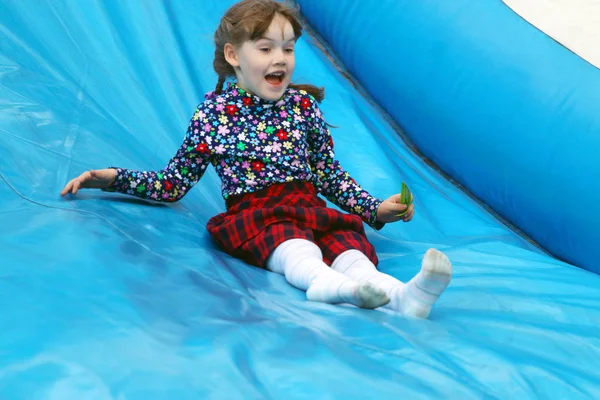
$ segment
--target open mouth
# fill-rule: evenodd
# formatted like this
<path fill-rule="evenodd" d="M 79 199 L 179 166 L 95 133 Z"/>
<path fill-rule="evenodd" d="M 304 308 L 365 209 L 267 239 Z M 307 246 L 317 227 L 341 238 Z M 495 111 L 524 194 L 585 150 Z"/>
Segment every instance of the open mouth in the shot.
<path fill-rule="evenodd" d="M 266 81 L 270 84 L 274 86 L 280 86 L 282 83 L 285 77 L 285 72 L 275 72 L 265 76 Z"/>

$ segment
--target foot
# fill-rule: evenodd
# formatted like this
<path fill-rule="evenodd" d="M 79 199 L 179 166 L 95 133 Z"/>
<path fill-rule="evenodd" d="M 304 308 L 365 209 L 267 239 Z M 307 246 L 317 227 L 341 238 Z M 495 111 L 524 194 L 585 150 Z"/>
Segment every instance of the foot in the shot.
<path fill-rule="evenodd" d="M 311 301 L 325 302 L 330 304 L 349 303 L 361 308 L 372 309 L 388 304 L 390 299 L 386 293 L 382 290 L 369 283 L 358 283 L 345 277 L 343 282 L 335 282 L 335 291 L 332 291 L 332 283 L 331 276 L 323 276 L 315 279 L 307 290 L 307 299 Z"/>
<path fill-rule="evenodd" d="M 356 294 L 357 303 L 355 305 L 362 308 L 369 309 L 374 309 L 378 307 L 383 306 L 389 303 L 390 299 L 388 295 L 384 291 L 369 283 L 365 283 L 363 284 L 359 284 Z"/>
<path fill-rule="evenodd" d="M 452 266 L 447 256 L 443 253 L 435 249 L 429 249 L 423 258 L 421 270 L 412 280 L 407 283 L 402 293 L 402 309 L 403 314 L 420 318 L 427 318 L 431 311 L 433 305 L 448 286 L 451 280 L 452 272 Z"/>
<path fill-rule="evenodd" d="M 423 259 L 421 271 L 429 274 L 447 278 L 450 279 L 452 274 L 452 266 L 447 256 L 439 250 L 431 248 L 426 253 Z"/>

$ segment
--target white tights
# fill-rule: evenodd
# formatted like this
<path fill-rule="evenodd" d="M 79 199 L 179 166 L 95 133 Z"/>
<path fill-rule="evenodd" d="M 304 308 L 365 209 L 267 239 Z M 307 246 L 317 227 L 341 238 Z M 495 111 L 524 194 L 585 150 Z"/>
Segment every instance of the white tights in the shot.
<path fill-rule="evenodd" d="M 308 300 L 333 304 L 342 303 L 350 303 L 362 308 L 374 308 L 385 306 L 408 316 L 427 318 L 433 305 L 451 281 L 452 267 L 447 257 L 438 250 L 429 249 L 424 256 L 420 272 L 406 284 L 391 276 L 379 272 L 370 260 L 359 250 L 348 250 L 338 256 L 330 267 L 323 262 L 322 253 L 318 246 L 309 240 L 301 239 L 290 239 L 278 246 L 267 261 L 267 269 L 285 276 L 288 282 L 296 288 L 306 291 Z"/>
<path fill-rule="evenodd" d="M 306 291 L 308 300 L 333 304 L 342 303 L 350 303 L 362 308 L 375 308 L 390 302 L 388 297 L 382 290 L 375 288 L 371 283 L 359 283 L 332 269 L 324 263 L 322 253 L 319 247 L 311 241 L 303 239 L 292 239 L 286 241 L 277 247 L 267 261 L 267 269 L 274 272 L 284 275 L 289 283 L 296 288 Z"/>

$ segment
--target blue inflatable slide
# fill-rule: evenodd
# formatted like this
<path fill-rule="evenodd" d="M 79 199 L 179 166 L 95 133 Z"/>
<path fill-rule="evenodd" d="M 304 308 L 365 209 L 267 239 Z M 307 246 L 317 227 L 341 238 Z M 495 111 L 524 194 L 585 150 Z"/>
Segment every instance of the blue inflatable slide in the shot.
<path fill-rule="evenodd" d="M 308 30 L 297 45 L 295 81 L 326 87 L 326 97 L 321 107 L 333 129 L 337 159 L 365 189 L 384 199 L 398 192 L 403 180 L 413 190 L 417 212 L 412 222 L 366 230 L 380 257 L 380 270 L 406 281 L 418 271 L 423 253 L 432 246 L 443 250 L 453 262 L 454 279 L 427 320 L 408 319 L 392 312 L 310 302 L 281 276 L 247 265 L 220 252 L 204 228 L 209 218 L 225 210 L 218 178 L 212 168 L 182 201 L 168 205 L 87 189 L 70 198 L 58 196 L 66 182 L 86 170 L 114 165 L 143 170 L 161 170 L 179 146 L 195 108 L 215 85 L 212 36 L 221 16 L 234 0 L 174 0 L 72 1 L 0 0 L 0 219 L 0 399 L 406 399 L 600 399 L 600 71 L 522 19 L 500 0 L 375 0 L 371 1 L 297 0 Z"/>

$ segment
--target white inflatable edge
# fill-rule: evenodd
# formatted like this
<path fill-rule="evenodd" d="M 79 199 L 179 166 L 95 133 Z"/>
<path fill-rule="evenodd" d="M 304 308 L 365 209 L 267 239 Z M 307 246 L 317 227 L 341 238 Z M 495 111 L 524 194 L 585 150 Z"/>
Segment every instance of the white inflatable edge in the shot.
<path fill-rule="evenodd" d="M 600 0 L 503 0 L 503 2 L 517 14 L 544 33 L 596 67 L 600 69 Z"/>

